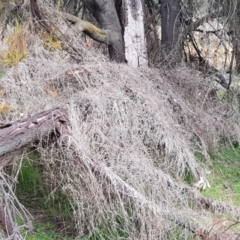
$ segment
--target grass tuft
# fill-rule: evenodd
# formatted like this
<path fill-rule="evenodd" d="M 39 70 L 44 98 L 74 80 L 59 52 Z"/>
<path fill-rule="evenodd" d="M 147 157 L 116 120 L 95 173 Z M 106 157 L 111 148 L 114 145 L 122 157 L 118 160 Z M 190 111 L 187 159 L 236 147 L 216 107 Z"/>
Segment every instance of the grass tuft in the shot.
<path fill-rule="evenodd" d="M 52 51 L 58 50 L 62 50 L 62 46 L 61 41 L 60 41 L 51 35 L 49 34 L 44 34 L 42 38 L 43 38 L 44 42 L 44 48 L 49 50 Z"/>
<path fill-rule="evenodd" d="M 28 154 L 27 158 L 23 160 L 21 168 L 18 177 L 18 183 L 16 186 L 16 194 L 19 199 L 25 207 L 27 207 L 34 216 L 36 212 L 41 215 L 46 219 L 53 222 L 51 223 L 49 222 L 45 224 L 42 223 L 43 219 L 36 216 L 34 223 L 36 225 L 34 233 L 29 234 L 36 237 L 36 239 L 57 239 L 59 238 L 53 238 L 53 236 L 57 234 L 57 228 L 56 224 L 60 222 L 64 223 L 66 230 L 73 224 L 72 217 L 72 207 L 70 203 L 70 199 L 64 195 L 62 191 L 58 189 L 53 189 L 53 186 L 49 186 L 44 176 L 47 174 L 44 165 L 40 163 L 40 156 L 37 152 L 33 152 Z M 31 239 L 35 239 L 33 236 Z"/>
<path fill-rule="evenodd" d="M 239 203 L 240 195 L 240 149 L 237 143 L 235 146 L 229 147 L 223 147 L 225 146 L 220 147 L 218 152 L 213 156 L 212 161 L 212 168 L 211 173 L 209 177 L 211 184 L 211 188 L 203 192 L 204 196 L 209 198 L 235 203 L 233 204 L 240 207 L 240 201 Z"/>
<path fill-rule="evenodd" d="M 19 22 L 17 21 L 15 21 L 15 26 L 13 27 L 13 31 L 8 37 L 6 41 L 6 45 L 8 46 L 8 50 L 4 50 L 1 52 L 1 56 L 0 65 L 6 66 L 8 67 L 17 65 L 19 62 L 27 57 L 27 51 L 25 35 Z"/>

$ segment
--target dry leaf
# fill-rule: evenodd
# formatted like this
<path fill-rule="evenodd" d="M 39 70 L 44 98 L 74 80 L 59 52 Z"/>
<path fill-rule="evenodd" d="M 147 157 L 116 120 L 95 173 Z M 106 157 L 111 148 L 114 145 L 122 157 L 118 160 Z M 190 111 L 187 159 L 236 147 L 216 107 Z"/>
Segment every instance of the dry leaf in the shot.
<path fill-rule="evenodd" d="M 0 103 L 0 113 L 8 114 L 9 112 L 13 110 L 13 107 L 7 102 L 2 102 L 4 103 Z"/>
<path fill-rule="evenodd" d="M 7 89 L 3 88 L 0 90 L 0 97 L 1 97 L 5 94 L 6 90 Z"/>
<path fill-rule="evenodd" d="M 82 67 L 77 67 L 79 68 L 76 68 L 66 71 L 65 75 L 66 74 L 68 76 L 72 76 L 78 74 L 83 74 L 85 72 L 89 72 L 86 68 Z"/>
<path fill-rule="evenodd" d="M 54 97 L 58 96 L 57 92 L 47 87 L 44 87 L 43 90 L 49 94 Z"/>

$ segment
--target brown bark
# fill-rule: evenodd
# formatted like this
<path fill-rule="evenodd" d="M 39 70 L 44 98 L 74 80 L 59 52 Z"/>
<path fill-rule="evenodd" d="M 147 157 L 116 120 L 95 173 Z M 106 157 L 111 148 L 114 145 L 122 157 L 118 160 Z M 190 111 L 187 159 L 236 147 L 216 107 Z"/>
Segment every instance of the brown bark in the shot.
<path fill-rule="evenodd" d="M 51 110 L 42 112 L 35 115 L 27 119 L 22 120 L 12 123 L 7 124 L 0 126 L 0 167 L 5 155 L 20 149 L 26 146 L 30 145 L 36 141 L 38 141 L 44 137 L 49 135 L 53 131 L 57 131 L 57 126 L 63 126 L 66 122 L 65 118 L 66 114 L 66 110 L 62 108 L 56 108 Z"/>
<path fill-rule="evenodd" d="M 240 71 L 240 29 L 239 31 L 240 23 L 240 13 L 239 6 L 240 8 L 240 3 L 238 3 L 238 7 L 236 11 L 235 16 L 233 20 L 230 24 L 230 28 L 232 31 L 232 37 L 233 53 L 236 65 L 236 71 L 239 75 Z"/>
<path fill-rule="evenodd" d="M 100 28 L 106 31 L 108 36 L 108 47 L 109 51 L 110 59 L 117 62 L 124 62 L 125 60 L 124 46 L 124 42 L 122 34 L 122 29 L 118 16 L 115 6 L 115 4 L 114 0 L 83 0 L 83 1 L 85 5 L 95 18 L 100 25 Z"/>
<path fill-rule="evenodd" d="M 182 49 L 181 36 L 181 9 L 180 0 L 162 0 L 161 3 L 161 14 L 162 32 L 161 45 L 162 51 L 163 61 L 166 65 L 173 66 L 180 63 L 181 61 L 181 53 Z"/>
<path fill-rule="evenodd" d="M 37 0 L 30 0 L 30 6 L 32 15 L 35 21 L 36 21 L 49 33 L 53 32 L 52 31 L 50 27 L 48 25 L 45 18 L 42 15 L 39 9 L 37 2 Z"/>

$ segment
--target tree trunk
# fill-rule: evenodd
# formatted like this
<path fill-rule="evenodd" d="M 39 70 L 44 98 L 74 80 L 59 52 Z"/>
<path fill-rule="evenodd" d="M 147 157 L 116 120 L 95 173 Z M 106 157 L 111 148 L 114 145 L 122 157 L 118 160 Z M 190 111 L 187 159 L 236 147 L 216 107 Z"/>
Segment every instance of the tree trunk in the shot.
<path fill-rule="evenodd" d="M 96 19 L 100 26 L 104 31 L 106 31 L 108 38 L 108 43 L 107 43 L 109 51 L 110 59 L 119 63 L 125 61 L 124 44 L 122 33 L 122 29 L 118 16 L 115 6 L 115 1 L 113 0 L 83 0 L 84 4 L 93 15 Z"/>
<path fill-rule="evenodd" d="M 240 71 L 240 28 L 240 13 L 239 6 L 240 8 L 240 3 L 238 3 L 238 4 L 233 21 L 231 21 L 231 27 L 230 27 L 232 30 L 232 39 L 233 51 L 236 67 L 236 71 L 239 75 Z"/>
<path fill-rule="evenodd" d="M 123 0 L 124 22 L 124 32 L 125 50 L 125 54 L 128 65 L 135 67 L 148 66 L 148 60 L 146 42 L 145 32 L 144 25 L 144 0 L 134 0 L 136 1 L 128 0 Z"/>
<path fill-rule="evenodd" d="M 162 30 L 161 49 L 162 53 L 163 61 L 166 65 L 174 67 L 177 64 L 181 63 L 181 53 L 182 49 L 181 34 L 181 7 L 180 0 L 162 0 L 161 3 L 161 16 Z"/>

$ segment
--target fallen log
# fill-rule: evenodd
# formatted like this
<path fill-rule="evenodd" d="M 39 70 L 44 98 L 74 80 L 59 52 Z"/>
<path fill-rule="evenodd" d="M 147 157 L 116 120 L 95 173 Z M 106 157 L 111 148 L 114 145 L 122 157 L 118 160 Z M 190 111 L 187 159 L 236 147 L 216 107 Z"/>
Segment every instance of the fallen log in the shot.
<path fill-rule="evenodd" d="M 56 108 L 46 111 L 44 111 L 26 119 L 17 121 L 16 122 L 4 124 L 0 126 L 0 167 L 3 157 L 10 153 L 16 151 L 26 146 L 30 145 L 36 141 L 40 141 L 43 137 L 48 136 L 54 131 L 55 131 L 57 126 L 59 125 L 63 126 L 66 122 L 66 110 L 63 108 Z"/>

